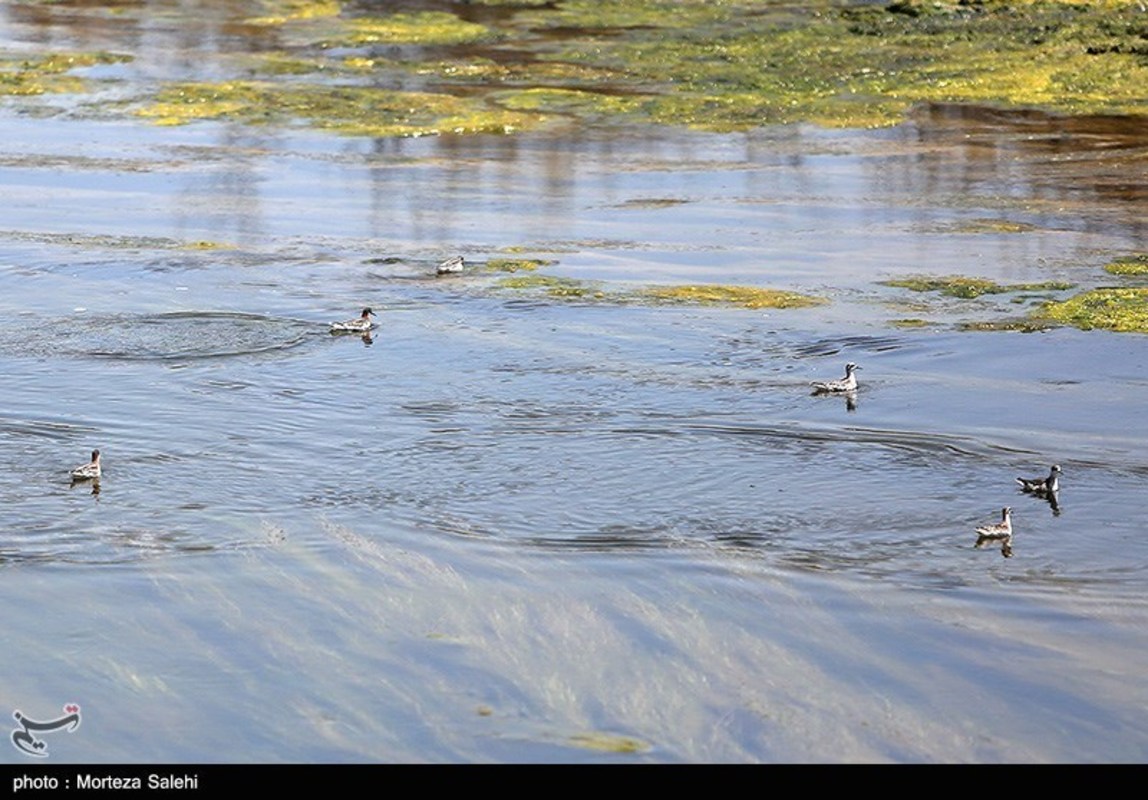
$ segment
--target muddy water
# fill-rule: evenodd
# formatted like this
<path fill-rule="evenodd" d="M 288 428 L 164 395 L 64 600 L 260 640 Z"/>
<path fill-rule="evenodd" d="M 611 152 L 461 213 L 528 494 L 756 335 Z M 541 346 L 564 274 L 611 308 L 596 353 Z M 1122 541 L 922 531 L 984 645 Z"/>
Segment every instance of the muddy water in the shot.
<path fill-rule="evenodd" d="M 832 132 L 798 126 L 727 135 L 641 129 L 374 141 L 210 123 L 166 130 L 128 119 L 36 116 L 50 101 L 23 100 L 0 107 L 0 175 L 5 194 L 0 253 L 0 594 L 9 610 L 0 660 L 3 704 L 46 719 L 79 702 L 83 727 L 46 736 L 53 761 L 925 761 L 1142 761 L 1148 749 L 1148 539 L 1144 536 L 1148 435 L 1143 415 L 1148 338 L 1097 331 L 965 332 L 958 324 L 1023 315 L 1042 299 L 1007 294 L 964 300 L 885 287 L 879 281 L 919 273 L 1107 285 L 1106 260 L 1143 247 L 1146 132 L 1143 123 L 932 107 L 893 130 Z M 643 286 L 691 283 L 745 284 L 802 291 L 830 301 L 812 308 L 767 310 L 653 303 L 634 298 Z M 508 287 L 491 261 L 524 256 L 550 262 L 529 274 L 580 281 L 578 297 Z M 975 527 L 998 520 L 1002 506 L 1014 508 L 1014 557 L 973 548 Z M 1054 461 L 1065 468 L 1057 505 L 1017 493 L 1014 476 L 1043 474 Z M 838 377 L 846 360 L 862 365 L 857 398 L 810 396 L 809 381 Z M 370 306 L 380 315 L 372 338 L 330 335 L 326 326 Z M 105 454 L 99 489 L 66 476 L 96 446 Z M 472 265 L 462 276 L 436 277 L 435 263 L 458 252 Z"/>

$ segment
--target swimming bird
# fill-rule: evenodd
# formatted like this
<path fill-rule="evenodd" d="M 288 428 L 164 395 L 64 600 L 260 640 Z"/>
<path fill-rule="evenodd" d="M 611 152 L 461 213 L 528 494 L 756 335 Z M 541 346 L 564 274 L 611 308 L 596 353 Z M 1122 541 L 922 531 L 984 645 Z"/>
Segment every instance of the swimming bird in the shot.
<path fill-rule="evenodd" d="M 1016 481 L 1024 492 L 1044 496 L 1054 495 L 1059 490 L 1059 477 L 1062 472 L 1060 465 L 1053 464 L 1047 478 L 1027 478 L 1017 477 Z"/>
<path fill-rule="evenodd" d="M 331 323 L 330 328 L 332 333 L 348 332 L 359 333 L 369 332 L 373 326 L 370 316 L 375 316 L 371 308 L 368 307 L 363 309 L 360 317 L 342 322 Z"/>
<path fill-rule="evenodd" d="M 995 524 L 976 528 L 978 539 L 973 547 L 981 549 L 990 544 L 1000 543 L 1002 555 L 1007 558 L 1012 556 L 1012 541 L 1013 531 L 1011 521 L 1011 508 L 1005 506 L 1002 510 L 1002 521 Z"/>
<path fill-rule="evenodd" d="M 92 451 L 90 462 L 79 466 L 70 471 L 71 477 L 75 481 L 99 479 L 101 475 L 100 456 L 100 451 L 96 449 Z"/>
<path fill-rule="evenodd" d="M 436 273 L 440 275 L 459 273 L 463 271 L 465 264 L 463 257 L 458 254 L 439 263 L 436 268 Z"/>
<path fill-rule="evenodd" d="M 853 392 L 857 390 L 858 385 L 855 373 L 860 367 L 854 363 L 850 362 L 845 365 L 845 376 L 841 379 L 824 382 L 813 382 L 814 394 L 829 393 L 836 393 Z"/>

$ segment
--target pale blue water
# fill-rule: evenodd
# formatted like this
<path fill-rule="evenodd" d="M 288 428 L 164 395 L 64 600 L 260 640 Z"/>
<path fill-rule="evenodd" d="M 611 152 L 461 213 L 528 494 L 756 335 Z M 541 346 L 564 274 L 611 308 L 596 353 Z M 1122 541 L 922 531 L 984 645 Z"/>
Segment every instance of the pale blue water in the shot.
<path fill-rule="evenodd" d="M 25 99 L 0 105 L 0 182 L 6 194 L 0 258 L 0 595 L 8 609 L 0 667 L 0 707 L 50 719 L 69 701 L 84 708 L 81 729 L 47 735 L 51 762 L 1143 761 L 1148 747 L 1148 539 L 1145 535 L 1147 337 L 1062 328 L 1034 334 L 961 332 L 950 323 L 1022 314 L 1036 301 L 938 299 L 878 285 L 879 280 L 920 272 L 1106 285 L 1103 262 L 1143 246 L 1144 130 L 1099 120 L 1052 159 L 1029 121 L 935 109 L 889 132 L 828 132 L 799 127 L 720 136 L 662 130 L 374 142 L 209 124 L 161 130 L 136 121 L 31 116 Z M 832 302 L 810 309 L 755 310 L 610 301 L 625 291 L 653 284 L 710 282 L 767 286 L 824 295 Z M 536 273 L 592 282 L 578 301 L 504 288 L 482 265 L 512 247 L 554 262 Z M 998 520 L 1002 505 L 1014 507 L 1015 557 L 973 549 L 974 527 Z M 1015 475 L 1044 475 L 1053 461 L 1065 466 L 1059 509 L 1015 491 Z M 838 376 L 848 360 L 863 365 L 857 403 L 809 395 L 809 381 Z M 380 313 L 373 342 L 328 335 L 326 325 L 367 305 Z M 66 478 L 95 446 L 105 454 L 99 494 Z M 458 252 L 476 266 L 463 277 L 434 278 L 435 262 Z M 1024 223 L 1019 232 L 975 232 L 983 220 Z M 920 315 L 937 324 L 905 330 L 890 321 Z M 8 746 L 0 761 L 29 762 Z"/>

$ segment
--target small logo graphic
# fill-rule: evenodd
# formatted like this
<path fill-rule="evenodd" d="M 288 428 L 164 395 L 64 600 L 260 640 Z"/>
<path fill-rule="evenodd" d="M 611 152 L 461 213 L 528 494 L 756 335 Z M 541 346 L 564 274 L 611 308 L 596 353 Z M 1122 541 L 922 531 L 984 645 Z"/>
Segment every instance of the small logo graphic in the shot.
<path fill-rule="evenodd" d="M 66 728 L 69 732 L 73 732 L 81 725 L 80 705 L 68 702 L 63 708 L 66 715 L 52 721 L 40 722 L 30 719 L 18 710 L 14 711 L 13 716 L 23 729 L 13 730 L 11 736 L 13 746 L 24 754 L 37 757 L 48 757 L 47 743 L 36 737 L 34 733 L 46 733 Z"/>

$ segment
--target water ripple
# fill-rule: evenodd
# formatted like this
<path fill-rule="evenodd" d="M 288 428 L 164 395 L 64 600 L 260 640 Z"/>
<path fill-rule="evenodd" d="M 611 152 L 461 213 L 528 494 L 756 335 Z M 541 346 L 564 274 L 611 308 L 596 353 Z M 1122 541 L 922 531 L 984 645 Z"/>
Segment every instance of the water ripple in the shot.
<path fill-rule="evenodd" d="M 311 323 L 252 314 L 196 311 L 141 315 L 123 315 L 83 317 L 66 326 L 47 322 L 23 321 L 19 328 L 0 329 L 0 351 L 21 355 L 89 357 L 126 361 L 180 361 L 264 354 L 288 350 L 302 344 L 311 336 L 321 332 L 320 328 Z"/>

